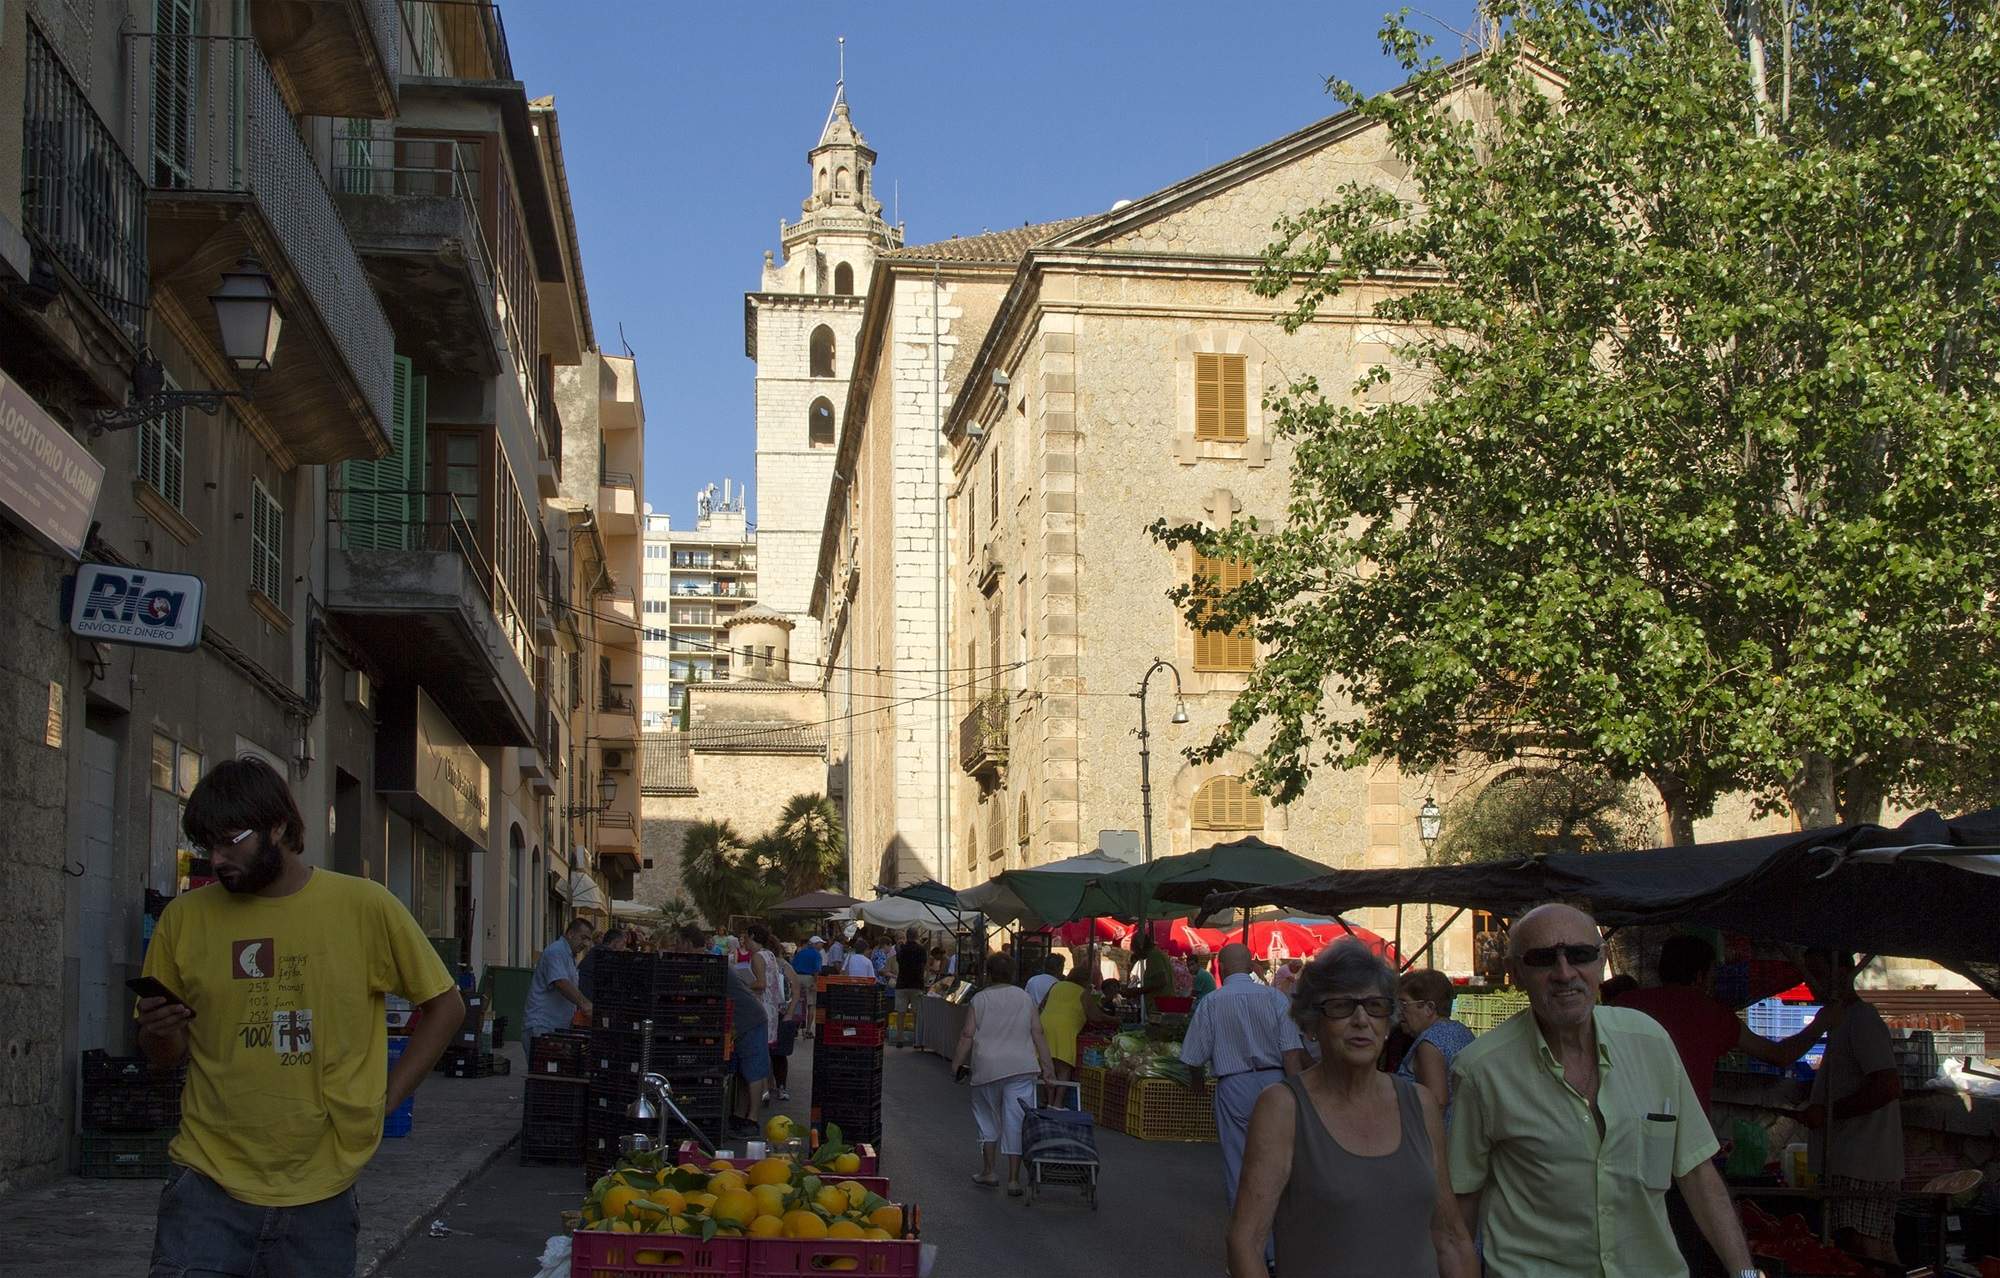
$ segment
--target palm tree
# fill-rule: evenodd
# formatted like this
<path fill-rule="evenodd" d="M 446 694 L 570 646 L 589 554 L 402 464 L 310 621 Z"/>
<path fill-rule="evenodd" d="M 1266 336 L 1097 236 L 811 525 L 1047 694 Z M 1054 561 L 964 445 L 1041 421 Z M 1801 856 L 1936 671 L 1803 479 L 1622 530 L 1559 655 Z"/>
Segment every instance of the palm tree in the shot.
<path fill-rule="evenodd" d="M 823 794 L 799 794 L 787 802 L 773 832 L 773 853 L 786 896 L 794 896 L 824 887 L 845 869 L 846 851 L 845 836 L 837 806 Z"/>
<path fill-rule="evenodd" d="M 690 827 L 680 850 L 682 881 L 694 905 L 712 925 L 724 925 L 736 911 L 748 850 L 740 833 L 727 820 L 697 822 Z"/>

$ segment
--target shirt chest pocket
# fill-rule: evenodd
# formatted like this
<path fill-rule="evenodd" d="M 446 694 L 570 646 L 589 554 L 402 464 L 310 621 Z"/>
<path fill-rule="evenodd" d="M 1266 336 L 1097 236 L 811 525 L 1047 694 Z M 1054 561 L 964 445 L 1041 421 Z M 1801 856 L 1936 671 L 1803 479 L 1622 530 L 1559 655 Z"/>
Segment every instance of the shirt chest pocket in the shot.
<path fill-rule="evenodd" d="M 1663 1191 L 1671 1185 L 1679 1122 L 1673 1116 L 1649 1115 L 1641 1119 L 1637 1153 L 1639 1162 L 1638 1177 L 1648 1190 Z"/>

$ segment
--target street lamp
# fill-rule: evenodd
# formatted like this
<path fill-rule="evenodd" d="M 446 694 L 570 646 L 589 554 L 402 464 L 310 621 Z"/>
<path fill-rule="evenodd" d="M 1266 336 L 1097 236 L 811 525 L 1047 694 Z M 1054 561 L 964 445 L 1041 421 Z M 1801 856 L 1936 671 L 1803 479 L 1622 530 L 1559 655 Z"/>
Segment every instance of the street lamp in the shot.
<path fill-rule="evenodd" d="M 1433 796 L 1427 793 L 1418 811 L 1418 824 L 1419 836 L 1425 850 L 1425 862 L 1427 869 L 1432 863 L 1433 852 L 1441 834 L 1441 811 Z M 1435 940 L 1433 903 L 1426 900 L 1426 945 L 1433 945 Z"/>
<path fill-rule="evenodd" d="M 578 816 L 599 814 L 607 811 L 617 797 L 617 780 L 608 773 L 601 773 L 597 785 L 599 802 L 594 805 L 586 803 L 566 805 L 564 811 L 566 818 L 573 818 Z"/>
<path fill-rule="evenodd" d="M 221 285 L 209 300 L 215 312 L 224 358 L 241 373 L 269 371 L 283 324 L 272 279 L 255 257 L 240 258 L 235 271 L 223 272 Z M 119 408 L 98 410 L 89 426 L 93 437 L 109 431 L 135 428 L 189 407 L 214 417 L 228 398 L 252 399 L 249 391 L 213 389 L 186 391 L 165 389 L 165 370 L 149 346 L 140 350 L 131 373 L 131 402 Z"/>
<path fill-rule="evenodd" d="M 1160 669 L 1165 668 L 1173 673 L 1176 686 L 1176 704 L 1170 723 L 1177 725 L 1187 724 L 1189 720 L 1182 692 L 1181 677 L 1177 667 L 1164 659 L 1156 658 L 1142 678 L 1140 687 L 1133 695 L 1139 700 L 1140 716 L 1139 738 L 1142 780 L 1142 813 L 1145 862 L 1150 863 L 1153 858 L 1152 824 L 1150 796 L 1150 760 L 1147 709 L 1147 692 L 1151 677 Z"/>

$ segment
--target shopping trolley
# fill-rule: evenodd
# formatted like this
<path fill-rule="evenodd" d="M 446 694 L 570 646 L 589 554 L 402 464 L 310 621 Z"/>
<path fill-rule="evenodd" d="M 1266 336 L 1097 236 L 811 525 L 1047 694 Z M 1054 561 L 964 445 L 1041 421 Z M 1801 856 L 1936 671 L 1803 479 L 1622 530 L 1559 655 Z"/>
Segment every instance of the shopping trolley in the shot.
<path fill-rule="evenodd" d="M 1081 1108 L 1080 1084 L 1073 1082 L 1038 1083 L 1038 1106 L 1023 1105 L 1022 1156 L 1027 1169 L 1027 1203 L 1033 1205 L 1044 1186 L 1066 1186 L 1080 1189 L 1094 1211 L 1097 1206 L 1097 1184 L 1099 1164 L 1092 1116 Z"/>

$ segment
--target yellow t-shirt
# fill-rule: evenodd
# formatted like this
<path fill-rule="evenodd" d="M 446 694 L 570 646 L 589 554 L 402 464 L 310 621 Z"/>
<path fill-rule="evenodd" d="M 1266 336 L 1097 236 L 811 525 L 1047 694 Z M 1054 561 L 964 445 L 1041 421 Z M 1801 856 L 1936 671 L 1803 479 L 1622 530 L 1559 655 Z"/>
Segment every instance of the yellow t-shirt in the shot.
<path fill-rule="evenodd" d="M 316 868 L 301 890 L 282 898 L 236 895 L 215 884 L 182 895 L 166 907 L 147 951 L 143 972 L 164 982 L 195 1010 L 180 1130 L 168 1149 L 173 1161 L 197 1169 L 239 1200 L 258 1205 L 291 1206 L 320 1201 L 343 1192 L 354 1182 L 380 1142 L 387 1080 L 385 993 L 425 1002 L 451 989 L 454 981 L 413 918 L 384 886 L 371 881 Z"/>

